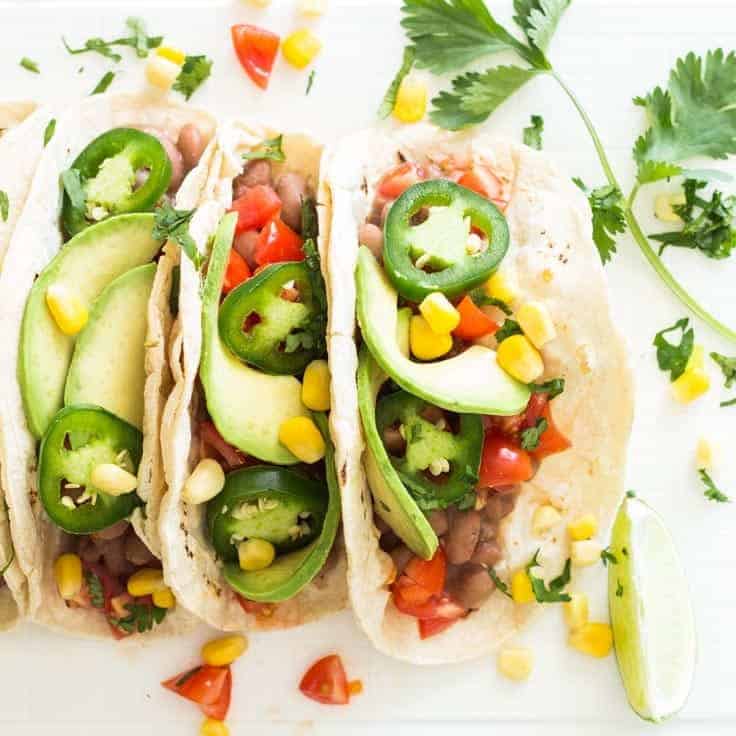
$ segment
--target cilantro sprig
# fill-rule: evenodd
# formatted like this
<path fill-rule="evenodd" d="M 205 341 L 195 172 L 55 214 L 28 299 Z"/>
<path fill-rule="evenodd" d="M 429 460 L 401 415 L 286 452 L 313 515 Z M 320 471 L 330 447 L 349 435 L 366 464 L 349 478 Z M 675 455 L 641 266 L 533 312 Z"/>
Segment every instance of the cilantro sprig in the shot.
<path fill-rule="evenodd" d="M 564 392 L 565 386 L 565 378 L 558 377 L 539 384 L 528 384 L 531 391 L 535 393 L 547 393 L 549 402 Z"/>
<path fill-rule="evenodd" d="M 183 64 L 181 70 L 174 83 L 172 88 L 182 94 L 188 101 L 196 90 L 210 77 L 213 64 L 213 61 L 204 55 L 187 55 Z"/>
<path fill-rule="evenodd" d="M 586 186 L 580 178 L 573 178 L 574 183 L 587 195 L 592 214 L 592 223 L 593 239 L 599 253 L 602 263 L 606 264 L 616 252 L 616 236 L 625 232 L 626 228 L 625 215 L 622 204 L 622 194 L 616 186 L 606 185 L 590 190 Z"/>
<path fill-rule="evenodd" d="M 201 268 L 203 257 L 189 231 L 189 224 L 196 210 L 176 210 L 168 202 L 164 203 L 154 211 L 154 226 L 151 235 L 158 240 L 172 240 L 178 244 L 197 269 Z"/>
<path fill-rule="evenodd" d="M 571 560 L 568 558 L 565 563 L 562 573 L 557 577 L 551 580 L 548 585 L 542 579 L 535 576 L 532 572 L 533 569 L 539 566 L 538 556 L 541 550 L 537 550 L 526 568 L 536 600 L 540 603 L 546 603 L 567 602 L 571 600 L 570 595 L 563 591 L 570 581 L 571 577 Z"/>
<path fill-rule="evenodd" d="M 731 501 L 730 497 L 723 492 L 717 487 L 707 471 L 701 468 L 698 471 L 700 478 L 704 486 L 704 495 L 706 499 L 720 503 L 727 503 Z"/>
<path fill-rule="evenodd" d="M 501 580 L 494 568 L 489 566 L 487 569 L 487 571 L 497 588 L 501 593 L 510 598 L 512 597 L 508 584 Z"/>
<path fill-rule="evenodd" d="M 128 616 L 112 620 L 112 624 L 128 634 L 136 633 L 144 633 L 151 630 L 165 619 L 168 610 L 154 605 L 130 603 L 125 606 L 128 612 Z"/>
<path fill-rule="evenodd" d="M 656 348 L 656 355 L 659 368 L 663 371 L 670 371 L 670 380 L 674 381 L 683 374 L 694 348 L 694 330 L 689 326 L 689 318 L 682 318 L 673 325 L 658 332 L 653 340 L 653 344 Z M 680 343 L 669 342 L 664 336 L 668 334 L 680 330 Z"/>
<path fill-rule="evenodd" d="M 271 139 L 267 139 L 262 142 L 261 146 L 251 151 L 242 154 L 243 160 L 252 160 L 269 159 L 278 162 L 284 162 L 286 158 L 283 149 L 283 135 L 279 135 Z"/>
<path fill-rule="evenodd" d="M 520 437 L 522 450 L 532 451 L 537 449 L 541 440 L 541 437 L 548 427 L 548 421 L 544 418 L 540 417 L 534 426 L 523 430 Z"/>
<path fill-rule="evenodd" d="M 537 150 L 542 150 L 542 137 L 544 130 L 544 121 L 542 116 L 538 115 L 531 115 L 530 126 L 523 128 L 523 140 L 524 144 Z"/>
<path fill-rule="evenodd" d="M 129 17 L 126 21 L 126 26 L 130 32 L 129 36 L 122 37 L 107 41 L 99 37 L 88 38 L 81 47 L 72 48 L 63 36 L 62 43 L 69 54 L 76 55 L 90 52 L 97 53 L 117 63 L 122 60 L 122 56 L 113 49 L 117 47 L 129 47 L 135 50 L 136 54 L 139 58 L 145 58 L 151 49 L 159 47 L 163 40 L 163 36 L 148 36 L 144 23 L 141 18 Z"/>
<path fill-rule="evenodd" d="M 521 328 L 518 322 L 508 317 L 503 323 L 500 329 L 494 334 L 498 344 L 510 337 L 517 334 L 522 334 Z"/>

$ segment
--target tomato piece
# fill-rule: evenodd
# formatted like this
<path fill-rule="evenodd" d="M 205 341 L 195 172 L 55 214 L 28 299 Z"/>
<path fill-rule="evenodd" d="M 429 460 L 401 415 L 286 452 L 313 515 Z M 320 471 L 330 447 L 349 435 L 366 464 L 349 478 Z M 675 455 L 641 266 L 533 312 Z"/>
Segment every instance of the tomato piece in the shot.
<path fill-rule="evenodd" d="M 223 697 L 223 692 L 229 681 L 231 686 L 230 667 L 219 667 L 207 665 L 202 665 L 182 673 L 161 683 L 163 687 L 201 706 L 213 706 L 221 701 Z"/>
<path fill-rule="evenodd" d="M 556 426 L 552 418 L 550 406 L 548 403 L 543 407 L 542 416 L 547 422 L 547 427 L 544 432 L 540 435 L 539 443 L 536 449 L 531 452 L 532 456 L 539 461 L 546 457 L 569 449 L 573 445 L 570 441 Z"/>
<path fill-rule="evenodd" d="M 228 666 L 224 684 L 220 696 L 215 702 L 210 705 L 204 704 L 200 704 L 200 709 L 206 717 L 221 721 L 225 720 L 231 703 L 232 685 L 232 673 Z"/>
<path fill-rule="evenodd" d="M 277 217 L 269 222 L 262 230 L 255 248 L 255 261 L 260 266 L 278 262 L 293 261 L 303 261 L 305 256 L 302 249 L 303 239 Z"/>
<path fill-rule="evenodd" d="M 247 599 L 236 593 L 236 597 L 242 609 L 247 613 L 257 617 L 266 618 L 273 615 L 274 608 L 274 604 L 268 603 L 261 603 Z"/>
<path fill-rule="evenodd" d="M 404 569 L 401 577 L 407 577 L 414 583 L 424 588 L 431 595 L 438 595 L 443 591 L 445 582 L 446 572 L 446 556 L 442 547 L 439 546 L 431 560 L 425 560 L 415 555 L 409 562 Z"/>
<path fill-rule="evenodd" d="M 200 425 L 200 439 L 203 444 L 213 449 L 225 462 L 230 470 L 243 466 L 248 463 L 248 458 L 239 450 L 225 441 L 217 429 L 212 421 L 203 421 Z"/>
<path fill-rule="evenodd" d="M 502 183 L 498 177 L 487 167 L 483 166 L 475 166 L 469 171 L 463 174 L 458 181 L 460 185 L 471 190 L 492 201 L 499 209 L 503 210 L 508 205 L 508 201 L 503 197 L 503 190 Z"/>
<path fill-rule="evenodd" d="M 442 632 L 453 625 L 458 619 L 433 618 L 435 619 L 421 619 L 417 621 L 420 638 L 423 640 L 436 635 Z"/>
<path fill-rule="evenodd" d="M 466 609 L 445 594 L 432 596 L 423 603 L 413 603 L 403 597 L 401 589 L 395 589 L 393 593 L 393 601 L 396 608 L 403 613 L 421 620 L 426 619 L 456 619 L 466 614 Z"/>
<path fill-rule="evenodd" d="M 483 336 L 493 334 L 499 329 L 499 325 L 489 317 L 478 307 L 474 303 L 470 296 L 466 295 L 456 307 L 460 315 L 460 322 L 453 332 L 455 336 L 463 340 L 472 341 L 478 339 Z"/>
<path fill-rule="evenodd" d="M 300 691 L 306 696 L 318 702 L 325 704 L 343 705 L 349 703 L 349 694 L 347 677 L 339 655 L 329 655 L 315 662 L 304 675 L 299 686 Z"/>
<path fill-rule="evenodd" d="M 516 442 L 496 430 L 492 429 L 486 432 L 479 474 L 479 487 L 492 487 L 512 485 L 529 480 L 533 476 L 534 472 L 531 455 L 520 447 Z"/>
<path fill-rule="evenodd" d="M 256 85 L 265 90 L 268 86 L 270 76 L 280 44 L 280 37 L 269 31 L 250 24 L 238 24 L 231 27 L 231 35 L 234 49 L 242 67 Z"/>
<path fill-rule="evenodd" d="M 424 178 L 424 172 L 414 164 L 410 162 L 405 162 L 396 167 L 383 176 L 378 185 L 378 193 L 384 197 L 391 199 L 395 199 L 405 192 L 409 187 L 417 183 Z"/>
<path fill-rule="evenodd" d="M 281 201 L 273 188 L 266 185 L 256 185 L 247 189 L 244 194 L 233 201 L 229 211 L 238 213 L 238 221 L 236 227 L 236 235 L 248 230 L 259 230 L 278 214 L 281 208 Z"/>
<path fill-rule="evenodd" d="M 231 248 L 228 264 L 223 283 L 223 294 L 226 294 L 251 277 L 251 270 L 244 258 L 235 250 Z"/>
<path fill-rule="evenodd" d="M 524 429 L 534 427 L 539 419 L 543 414 L 544 410 L 548 403 L 548 394 L 541 392 L 534 392 L 531 396 L 521 420 L 520 429 Z"/>

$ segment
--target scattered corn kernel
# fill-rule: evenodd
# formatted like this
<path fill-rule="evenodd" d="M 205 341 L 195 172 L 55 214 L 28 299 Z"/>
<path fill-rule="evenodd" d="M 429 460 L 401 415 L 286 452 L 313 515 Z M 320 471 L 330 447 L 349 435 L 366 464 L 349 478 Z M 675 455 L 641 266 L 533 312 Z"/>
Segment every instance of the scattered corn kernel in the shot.
<path fill-rule="evenodd" d="M 692 402 L 710 389 L 710 378 L 705 368 L 705 352 L 702 345 L 695 345 L 684 372 L 671 384 L 675 398 L 680 402 L 686 404 Z"/>
<path fill-rule="evenodd" d="M 311 361 L 305 370 L 302 385 L 302 390 L 301 395 L 302 401 L 306 407 L 314 411 L 326 411 L 330 409 L 331 402 L 330 397 L 330 374 L 327 361 L 323 359 Z"/>
<path fill-rule="evenodd" d="M 203 722 L 200 728 L 200 736 L 229 736 L 229 730 L 226 724 L 222 721 L 211 718 L 207 718 Z"/>
<path fill-rule="evenodd" d="M 156 55 L 164 58 L 179 66 L 183 65 L 186 58 L 186 54 L 178 48 L 167 46 L 160 46 L 155 51 Z"/>
<path fill-rule="evenodd" d="M 393 110 L 393 116 L 398 120 L 405 123 L 415 123 L 421 120 L 426 114 L 428 94 L 426 85 L 419 79 L 410 75 L 405 78 L 401 83 L 398 90 L 395 104 Z"/>
<path fill-rule="evenodd" d="M 127 592 L 134 597 L 139 597 L 151 595 L 158 590 L 161 590 L 166 587 L 163 578 L 162 570 L 153 568 L 142 568 L 131 575 L 127 583 Z"/>
<path fill-rule="evenodd" d="M 573 541 L 571 545 L 571 560 L 573 565 L 578 566 L 589 566 L 599 562 L 602 549 L 599 544 L 591 540 L 584 540 L 582 541 Z"/>
<path fill-rule="evenodd" d="M 568 529 L 571 539 L 577 541 L 581 541 L 591 539 L 597 532 L 598 525 L 596 517 L 592 514 L 585 514 L 576 519 L 568 525 Z"/>
<path fill-rule="evenodd" d="M 279 428 L 279 440 L 293 455 L 303 462 L 311 464 L 321 460 L 325 454 L 325 441 L 311 417 L 300 416 L 285 420 Z"/>
<path fill-rule="evenodd" d="M 533 664 L 533 656 L 530 649 L 518 647 L 509 647 L 501 650 L 498 655 L 497 660 L 497 666 L 499 671 L 505 676 L 510 679 L 519 681 L 527 679 L 532 672 Z"/>
<path fill-rule="evenodd" d="M 88 320 L 88 310 L 80 298 L 65 285 L 56 283 L 49 286 L 46 292 L 46 300 L 47 306 L 54 320 L 61 331 L 67 335 L 75 335 L 82 330 Z"/>
<path fill-rule="evenodd" d="M 588 595 L 573 593 L 569 602 L 563 603 L 563 609 L 565 620 L 569 628 L 573 631 L 578 630 L 588 623 L 589 611 Z"/>
<path fill-rule="evenodd" d="M 528 603 L 533 602 L 537 599 L 534 594 L 529 576 L 525 570 L 522 569 L 513 574 L 511 581 L 511 587 L 512 599 L 517 603 Z"/>
<path fill-rule="evenodd" d="M 425 297 L 419 306 L 419 310 L 433 331 L 438 334 L 449 334 L 457 327 L 460 321 L 460 315 L 458 311 L 442 292 L 434 292 Z"/>
<path fill-rule="evenodd" d="M 532 520 L 532 526 L 533 534 L 538 537 L 542 536 L 559 523 L 561 519 L 561 515 L 558 510 L 549 504 L 538 506 L 534 513 Z"/>
<path fill-rule="evenodd" d="M 655 200 L 655 215 L 661 221 L 673 223 L 681 222 L 681 218 L 676 213 L 672 207 L 676 205 L 683 205 L 687 202 L 684 193 L 662 193 L 657 196 Z"/>
<path fill-rule="evenodd" d="M 124 495 L 132 492 L 137 488 L 138 482 L 137 476 L 133 474 L 113 463 L 102 463 L 94 467 L 90 475 L 90 483 L 96 489 L 110 495 L 117 496 Z"/>
<path fill-rule="evenodd" d="M 328 3 L 327 0 L 299 0 L 298 5 L 298 10 L 301 14 L 312 17 L 318 17 L 324 15 L 327 11 L 327 7 Z"/>
<path fill-rule="evenodd" d="M 517 334 L 503 340 L 498 347 L 496 356 L 498 365 L 513 377 L 523 383 L 532 383 L 541 376 L 544 371 L 544 365 L 541 355 L 526 336 Z"/>
<path fill-rule="evenodd" d="M 522 330 L 534 346 L 539 349 L 556 337 L 556 329 L 547 309 L 543 303 L 534 301 L 524 303 L 517 311 L 516 318 Z"/>
<path fill-rule="evenodd" d="M 410 345 L 412 354 L 421 360 L 432 360 L 446 354 L 452 347 L 452 337 L 448 334 L 440 334 L 435 332 L 424 317 L 420 315 L 413 315 L 410 321 Z"/>
<path fill-rule="evenodd" d="M 247 571 L 256 571 L 264 569 L 270 566 L 275 558 L 275 548 L 270 542 L 260 539 L 252 538 L 241 542 L 238 546 L 239 564 L 242 570 Z"/>
<path fill-rule="evenodd" d="M 243 635 L 229 635 L 212 640 L 208 642 L 202 647 L 201 654 L 202 660 L 207 664 L 213 666 L 225 666 L 231 664 L 245 652 L 248 646 L 248 641 Z"/>
<path fill-rule="evenodd" d="M 571 646 L 581 652 L 590 656 L 602 658 L 607 656 L 611 652 L 613 644 L 613 637 L 610 625 L 603 623 L 587 623 L 580 628 L 571 632 L 568 641 Z"/>
<path fill-rule="evenodd" d="M 170 89 L 179 75 L 181 70 L 180 66 L 167 58 L 155 54 L 150 56 L 145 71 L 147 81 L 153 86 L 166 90 Z"/>
<path fill-rule="evenodd" d="M 284 40 L 282 47 L 282 51 L 285 58 L 291 65 L 299 69 L 303 69 L 311 63 L 320 51 L 322 47 L 322 43 L 312 31 L 306 28 L 302 28 L 292 33 Z"/>
<path fill-rule="evenodd" d="M 715 455 L 715 449 L 712 443 L 707 438 L 701 437 L 698 441 L 696 448 L 695 458 L 696 460 L 696 468 L 711 471 L 714 461 Z"/>
<path fill-rule="evenodd" d="M 65 553 L 56 559 L 54 566 L 54 574 L 58 592 L 63 599 L 68 600 L 78 594 L 81 589 L 83 580 L 81 557 L 73 553 Z"/>
<path fill-rule="evenodd" d="M 155 606 L 159 608 L 170 609 L 176 605 L 176 600 L 171 588 L 165 587 L 159 590 L 155 590 L 152 594 L 152 599 Z"/>
<path fill-rule="evenodd" d="M 516 293 L 508 275 L 498 270 L 486 281 L 483 287 L 487 296 L 491 298 L 497 299 L 509 305 L 516 299 Z"/>
<path fill-rule="evenodd" d="M 225 474 L 220 464 L 212 458 L 205 458 L 200 461 L 184 484 L 182 495 L 184 501 L 190 504 L 202 504 L 208 502 L 222 491 L 225 483 Z"/>
<path fill-rule="evenodd" d="M 363 691 L 363 684 L 361 680 L 353 680 L 348 683 L 348 691 L 350 696 L 360 695 Z"/>

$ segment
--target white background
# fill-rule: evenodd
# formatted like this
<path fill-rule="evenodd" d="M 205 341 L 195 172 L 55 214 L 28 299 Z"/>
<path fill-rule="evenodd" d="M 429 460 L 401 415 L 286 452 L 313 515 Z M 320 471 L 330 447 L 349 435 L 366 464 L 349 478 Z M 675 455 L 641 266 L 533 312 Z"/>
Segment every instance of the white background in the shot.
<path fill-rule="evenodd" d="M 630 734 L 651 730 L 628 710 L 613 658 L 595 662 L 567 648 L 560 611 L 553 609 L 519 640 L 533 649 L 537 660 L 531 680 L 521 686 L 500 679 L 491 660 L 434 669 L 411 668 L 374 653 L 348 613 L 294 632 L 251 637 L 250 651 L 234 667 L 234 696 L 229 723 L 233 734 L 455 733 L 544 734 Z M 0 98 L 29 97 L 67 101 L 90 92 L 110 63 L 95 55 L 68 57 L 61 45 L 61 33 L 74 45 L 91 36 L 118 37 L 127 14 L 143 15 L 150 31 L 191 53 L 206 53 L 215 60 L 213 77 L 191 101 L 223 113 L 258 116 L 287 127 L 308 129 L 326 141 L 374 122 L 374 111 L 399 62 L 402 45 L 397 0 L 332 0 L 329 15 L 315 25 L 325 42 L 311 95 L 305 98 L 306 73 L 297 73 L 279 59 L 269 91 L 261 94 L 241 71 L 232 52 L 228 28 L 233 22 L 254 21 L 285 34 L 303 22 L 294 13 L 295 0 L 275 0 L 270 11 L 255 11 L 242 2 L 112 3 L 39 3 L 0 3 Z M 629 459 L 628 483 L 664 515 L 684 556 L 697 616 L 699 655 L 694 690 L 679 719 L 660 729 L 669 734 L 732 734 L 736 725 L 736 552 L 733 541 L 736 506 L 705 502 L 692 460 L 696 439 L 704 434 L 720 442 L 721 454 L 713 476 L 736 499 L 735 408 L 718 409 L 722 380 L 712 365 L 713 390 L 691 408 L 674 405 L 665 375 L 657 370 L 651 341 L 654 333 L 685 314 L 640 255 L 633 241 L 625 237 L 608 269 L 617 317 L 630 341 L 637 382 L 637 413 Z M 137 645 L 67 639 L 26 624 L 0 640 L 0 734 L 196 734 L 200 719 L 194 707 L 163 691 L 157 682 L 195 663 L 206 629 L 179 640 Z M 558 31 L 549 55 L 592 115 L 625 188 L 632 181 L 631 146 L 644 121 L 630 99 L 664 80 L 677 54 L 717 47 L 736 48 L 736 4 L 728 0 L 575 0 Z M 540 79 L 529 85 L 495 116 L 491 129 L 517 139 L 532 112 L 545 117 L 545 149 L 568 172 L 592 184 L 604 183 L 592 146 L 578 118 L 551 79 Z M 687 285 L 727 322 L 736 327 L 735 262 L 712 262 L 692 252 L 669 252 L 666 260 Z M 350 677 L 363 679 L 366 691 L 346 708 L 318 707 L 297 692 L 298 678 L 313 660 L 331 650 L 341 653 Z M 591 593 L 595 618 L 606 617 L 604 569 L 598 565 L 574 585 Z M 111 91 L 141 86 L 144 64 L 126 51 Z M 736 355 L 736 346 L 719 341 L 705 326 L 696 322 L 696 338 L 709 349 Z M 38 60 L 43 74 L 35 76 L 17 66 L 22 55 Z M 490 0 L 491 9 L 504 21 L 510 16 L 508 0 Z M 646 231 L 657 229 L 644 195 L 641 208 Z"/>

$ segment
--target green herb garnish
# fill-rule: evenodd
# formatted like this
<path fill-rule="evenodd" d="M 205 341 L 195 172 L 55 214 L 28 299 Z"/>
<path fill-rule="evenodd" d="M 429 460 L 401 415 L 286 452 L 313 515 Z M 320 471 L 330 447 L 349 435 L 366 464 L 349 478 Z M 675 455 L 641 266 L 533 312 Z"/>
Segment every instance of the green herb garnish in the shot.
<path fill-rule="evenodd" d="M 40 74 L 40 71 L 38 63 L 31 59 L 27 57 L 23 57 L 19 62 L 20 66 L 29 71 L 36 74 Z"/>
<path fill-rule="evenodd" d="M 93 607 L 100 609 L 105 608 L 105 597 L 104 588 L 100 579 L 99 576 L 90 570 L 84 570 L 84 576 L 90 600 Z"/>
<path fill-rule="evenodd" d="M 168 202 L 164 202 L 161 206 L 154 210 L 155 217 L 152 237 L 158 240 L 172 240 L 178 244 L 197 269 L 201 267 L 203 259 L 189 231 L 189 224 L 196 210 L 176 210 Z"/>
<path fill-rule="evenodd" d="M 674 381 L 682 375 L 693 351 L 694 343 L 694 330 L 689 327 L 689 318 L 682 318 L 672 326 L 657 333 L 652 344 L 657 348 L 656 355 L 660 370 L 670 372 L 670 380 Z M 677 330 L 681 330 L 681 338 L 679 343 L 675 344 L 666 340 L 664 335 Z"/>
<path fill-rule="evenodd" d="M 537 150 L 542 150 L 542 136 L 544 129 L 544 121 L 542 116 L 538 115 L 532 115 L 530 122 L 531 122 L 530 126 L 523 129 L 523 140 L 524 144 Z"/>
<path fill-rule="evenodd" d="M 499 344 L 504 340 L 516 334 L 523 334 L 518 322 L 512 319 L 506 319 L 499 330 L 494 334 L 498 344 Z"/>
<path fill-rule="evenodd" d="M 392 112 L 395 106 L 399 89 L 403 81 L 413 68 L 415 55 L 414 49 L 411 45 L 405 48 L 402 63 L 398 71 L 387 90 L 378 111 L 378 116 L 383 119 L 387 118 Z"/>
<path fill-rule="evenodd" d="M 721 503 L 728 503 L 732 499 L 715 486 L 714 482 L 706 470 L 701 468 L 698 472 L 702 482 L 705 487 L 704 496 L 709 500 Z"/>
<path fill-rule="evenodd" d="M 252 160 L 269 159 L 278 162 L 284 162 L 286 158 L 283 148 L 283 135 L 279 135 L 271 139 L 264 140 L 259 148 L 253 150 L 245 153 L 241 156 L 245 160 Z"/>
<path fill-rule="evenodd" d="M 501 580 L 493 567 L 488 567 L 487 571 L 497 588 L 500 592 L 510 598 L 513 598 L 509 590 L 508 584 Z"/>
<path fill-rule="evenodd" d="M 74 209 L 83 213 L 86 209 L 86 195 L 83 187 L 79 170 L 72 168 L 62 172 L 61 177 L 62 185 Z"/>
<path fill-rule="evenodd" d="M 314 82 L 316 74 L 316 70 L 312 69 L 309 74 L 306 87 L 305 96 L 309 95 L 312 89 Z"/>
<path fill-rule="evenodd" d="M 70 47 L 65 38 L 62 37 L 62 41 L 68 53 L 75 55 L 90 52 L 98 53 L 115 62 L 121 61 L 122 56 L 112 49 L 117 46 L 125 46 L 133 48 L 139 58 L 145 58 L 150 50 L 161 45 L 164 36 L 148 36 L 143 22 L 140 18 L 130 17 L 126 21 L 127 28 L 131 31 L 131 35 L 107 41 L 99 37 L 94 37 L 86 40 L 83 46 L 75 49 Z"/>
<path fill-rule="evenodd" d="M 626 228 L 625 214 L 622 205 L 622 196 L 620 190 L 608 184 L 589 191 L 580 178 L 573 178 L 574 183 L 587 195 L 592 213 L 592 221 L 593 239 L 599 252 L 602 263 L 607 263 L 616 252 L 615 236 L 625 232 Z"/>
<path fill-rule="evenodd" d="M 48 144 L 53 137 L 56 127 L 56 118 L 50 120 L 46 127 L 44 131 L 44 135 L 43 139 L 44 147 Z"/>
<path fill-rule="evenodd" d="M 736 357 L 729 357 L 712 351 L 710 354 L 711 359 L 719 365 L 724 377 L 724 388 L 730 388 L 736 381 Z"/>
<path fill-rule="evenodd" d="M 114 79 L 115 73 L 111 71 L 107 71 L 103 76 L 97 84 L 90 94 L 93 95 L 104 93 L 107 90 Z"/>
<path fill-rule="evenodd" d="M 123 618 L 117 619 L 113 619 L 112 623 L 123 631 L 130 634 L 135 632 L 144 633 L 152 630 L 154 626 L 161 623 L 166 616 L 168 610 L 152 605 L 144 605 L 133 603 L 129 603 L 124 607 L 128 610 L 129 615 Z"/>
<path fill-rule="evenodd" d="M 196 90 L 210 77 L 213 61 L 204 55 L 197 55 L 195 56 L 186 56 L 180 72 L 172 87 L 176 91 L 184 95 L 185 99 L 189 100 Z"/>
<path fill-rule="evenodd" d="M 610 546 L 601 551 L 601 558 L 603 565 L 607 567 L 609 563 L 614 565 L 618 564 L 617 558 L 610 550 Z"/>
<path fill-rule="evenodd" d="M 9 198 L 6 192 L 0 189 L 0 218 L 3 222 L 7 222 L 9 215 Z"/>
<path fill-rule="evenodd" d="M 624 589 L 622 584 L 620 580 L 617 580 L 617 588 L 615 593 L 616 597 L 623 597 Z"/>
<path fill-rule="evenodd" d="M 521 448 L 528 451 L 532 451 L 537 449 L 542 435 L 546 430 L 548 426 L 548 423 L 546 419 L 540 417 L 534 426 L 526 429 L 521 432 Z"/>
<path fill-rule="evenodd" d="M 565 386 L 565 378 L 554 378 L 540 384 L 529 384 L 529 388 L 535 393 L 547 393 L 550 401 L 563 393 Z"/>
<path fill-rule="evenodd" d="M 532 559 L 526 568 L 532 587 L 537 602 L 542 603 L 569 602 L 571 599 L 568 594 L 563 592 L 563 590 L 570 580 L 571 574 L 571 559 L 567 559 L 562 573 L 556 578 L 550 581 L 548 587 L 543 580 L 533 575 L 531 571 L 534 568 L 539 566 L 538 557 L 540 550 L 537 550 Z"/>

